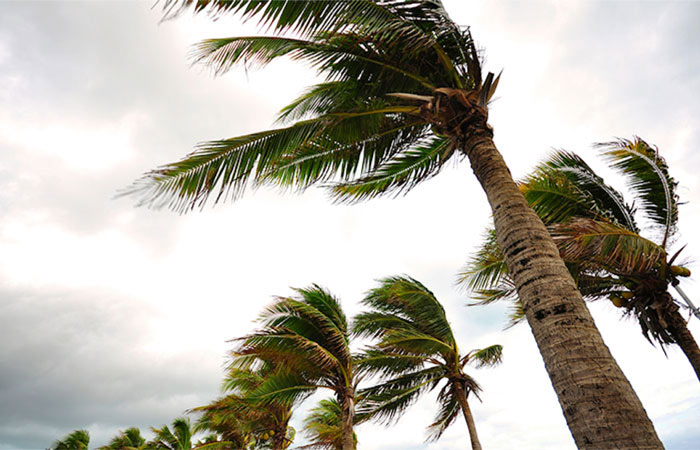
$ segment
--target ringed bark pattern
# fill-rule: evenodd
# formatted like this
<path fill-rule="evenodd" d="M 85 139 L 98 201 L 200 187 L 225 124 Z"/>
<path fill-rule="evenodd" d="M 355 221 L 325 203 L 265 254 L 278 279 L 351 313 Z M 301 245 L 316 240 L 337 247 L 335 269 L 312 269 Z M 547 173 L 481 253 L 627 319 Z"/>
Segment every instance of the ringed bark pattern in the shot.
<path fill-rule="evenodd" d="M 487 127 L 477 133 L 473 132 L 462 140 L 461 149 L 467 156 L 492 208 L 498 242 L 523 304 L 527 319 L 574 439 L 578 448 L 597 449 L 629 448 L 650 449 L 663 448 L 652 424 L 631 385 L 611 355 L 594 323 L 589 311 L 546 228 L 521 194 L 493 141 L 491 129 Z"/>

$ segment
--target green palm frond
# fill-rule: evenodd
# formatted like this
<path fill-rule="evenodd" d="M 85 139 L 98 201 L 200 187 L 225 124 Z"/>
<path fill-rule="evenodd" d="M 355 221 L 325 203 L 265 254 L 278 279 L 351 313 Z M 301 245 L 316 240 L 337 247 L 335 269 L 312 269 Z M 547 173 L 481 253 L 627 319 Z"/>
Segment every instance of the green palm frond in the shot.
<path fill-rule="evenodd" d="M 363 416 L 367 420 L 374 420 L 386 424 L 392 423 L 399 419 L 406 410 L 425 392 L 434 389 L 445 376 L 445 368 L 440 366 L 434 366 L 428 368 L 408 373 L 362 390 L 359 392 L 363 400 L 359 406 L 358 414 Z"/>
<path fill-rule="evenodd" d="M 322 399 L 314 409 L 312 409 L 304 420 L 304 429 L 309 443 L 305 445 L 298 447 L 298 449 L 321 450 L 342 450 L 342 410 L 339 403 L 336 399 Z M 354 444 L 357 445 L 357 436 L 353 433 Z"/>
<path fill-rule="evenodd" d="M 562 150 L 557 150 L 544 162 L 537 167 L 533 175 L 527 177 L 521 186 L 521 190 L 530 204 L 546 224 L 564 222 L 574 217 L 603 218 L 615 222 L 631 231 L 638 232 L 638 228 L 634 220 L 634 209 L 625 203 L 622 194 L 604 182 L 603 178 L 596 174 L 584 160 L 576 154 Z"/>
<path fill-rule="evenodd" d="M 662 247 L 627 229 L 613 223 L 581 218 L 577 218 L 565 224 L 557 224 L 552 226 L 550 231 L 563 259 L 568 262 L 594 263 L 615 273 L 622 274 L 631 274 L 648 272 L 666 259 L 666 253 Z"/>
<path fill-rule="evenodd" d="M 299 374 L 288 371 L 279 371 L 272 374 L 256 389 L 249 394 L 251 399 L 258 401 L 264 404 L 275 403 L 286 405 L 293 405 L 302 401 L 313 393 L 317 389 L 324 386 L 311 383 L 307 378 Z"/>
<path fill-rule="evenodd" d="M 363 304 L 378 312 L 390 314 L 410 324 L 412 327 L 402 327 L 398 329 L 393 327 L 384 329 L 384 335 L 393 338 L 420 338 L 421 334 L 440 342 L 442 346 L 453 347 L 455 340 L 444 309 L 433 293 L 426 287 L 415 279 L 405 276 L 394 276 L 379 280 L 380 286 L 369 291 L 363 300 Z M 365 325 L 359 320 L 357 327 L 370 326 L 365 319 Z"/>
<path fill-rule="evenodd" d="M 455 154 L 455 144 L 448 139 L 435 137 L 422 144 L 398 154 L 392 158 L 374 168 L 370 174 L 348 183 L 338 183 L 333 186 L 332 193 L 336 200 L 343 202 L 351 202 L 368 199 L 387 194 L 398 196 L 409 191 L 418 184 L 438 174 L 444 165 Z"/>
<path fill-rule="evenodd" d="M 427 441 L 435 441 L 439 439 L 449 426 L 453 424 L 459 414 L 460 409 L 458 404 L 457 397 L 451 388 L 451 385 L 447 384 L 443 388 L 438 396 L 439 409 L 434 421 L 434 422 L 429 425 Z"/>
<path fill-rule="evenodd" d="M 502 363 L 502 353 L 503 347 L 500 345 L 494 345 L 476 350 L 469 353 L 466 358 L 463 359 L 464 363 L 472 362 L 477 368 L 486 367 L 492 367 Z"/>
<path fill-rule="evenodd" d="M 383 349 L 369 348 L 364 350 L 357 360 L 356 364 L 359 373 L 366 373 L 374 375 L 378 375 L 384 378 L 394 376 L 421 369 L 425 366 L 426 361 L 424 356 L 407 355 L 402 353 L 393 352 L 389 352 Z"/>
<path fill-rule="evenodd" d="M 638 137 L 631 140 L 620 140 L 597 145 L 603 149 L 603 154 L 610 162 L 612 167 L 616 169 L 627 178 L 628 184 L 639 204 L 639 208 L 647 218 L 661 228 L 663 238 L 661 246 L 665 249 L 669 239 L 676 231 L 678 216 L 678 197 L 676 193 L 677 182 L 670 176 L 666 162 L 658 153 L 658 149 L 654 148 Z"/>
<path fill-rule="evenodd" d="M 473 291 L 484 291 L 500 284 L 508 272 L 503 255 L 496 241 L 495 228 L 489 228 L 485 235 L 482 246 L 477 251 L 470 259 L 465 268 L 459 273 L 457 282 L 462 285 Z"/>
<path fill-rule="evenodd" d="M 87 450 L 90 440 L 90 436 L 88 430 L 80 429 L 72 432 L 61 440 L 55 442 L 50 449 L 54 450 Z"/>
<path fill-rule="evenodd" d="M 139 450 L 145 448 L 146 439 L 141 436 L 140 428 L 133 427 L 119 432 L 119 434 L 110 440 L 109 444 L 98 448 L 98 450 Z"/>

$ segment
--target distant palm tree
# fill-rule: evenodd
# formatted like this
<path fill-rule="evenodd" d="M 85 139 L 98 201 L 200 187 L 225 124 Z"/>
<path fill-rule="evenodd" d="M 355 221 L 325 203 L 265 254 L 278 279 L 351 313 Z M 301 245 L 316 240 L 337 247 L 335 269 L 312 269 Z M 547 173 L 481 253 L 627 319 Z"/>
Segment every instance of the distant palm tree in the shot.
<path fill-rule="evenodd" d="M 146 449 L 146 440 L 141 435 L 139 428 L 133 427 L 122 431 L 110 441 L 110 443 L 97 449 L 99 450 L 141 450 Z"/>
<path fill-rule="evenodd" d="M 636 317 L 644 335 L 650 342 L 656 341 L 662 346 L 675 343 L 683 351 L 700 379 L 700 350 L 669 291 L 673 286 L 689 308 L 700 318 L 700 313 L 679 286 L 679 278 L 691 274 L 686 268 L 673 265 L 683 247 L 672 254 L 667 253 L 677 231 L 679 201 L 676 191 L 676 181 L 670 176 L 666 162 L 655 149 L 640 138 L 600 144 L 610 165 L 624 177 L 634 198 L 632 205 L 626 203 L 622 194 L 607 184 L 580 157 L 565 151 L 557 151 L 521 184 L 521 190 L 534 209 L 549 227 L 561 254 L 584 296 L 591 300 L 609 298 L 628 315 Z M 518 300 L 513 283 L 494 238 L 493 231 L 488 231 L 486 242 L 469 263 L 461 278 L 476 292 L 482 305 L 501 299 Z M 516 301 L 511 324 L 523 319 L 522 305 Z M 638 216 L 646 227 L 640 231 Z"/>
<path fill-rule="evenodd" d="M 88 446 L 90 441 L 90 436 L 87 430 L 82 429 L 80 430 L 75 430 L 61 440 L 57 441 L 52 445 L 51 450 L 88 450 Z"/>
<path fill-rule="evenodd" d="M 461 410 L 468 429 L 472 448 L 477 450 L 481 448 L 468 400 L 470 394 L 478 395 L 480 388 L 476 381 L 463 370 L 468 363 L 474 363 L 477 367 L 497 365 L 501 362 L 502 346 L 495 345 L 461 355 L 454 335 L 443 308 L 432 292 L 419 282 L 409 277 L 391 277 L 380 280 L 380 286 L 370 291 L 362 302 L 372 309 L 355 317 L 353 332 L 359 337 L 369 337 L 380 341 L 370 347 L 359 357 L 358 368 L 361 372 L 381 376 L 384 380 L 379 384 L 360 391 L 363 401 L 359 412 L 370 418 L 383 419 L 390 422 L 396 419 L 425 392 L 434 389 L 445 382 L 438 395 L 439 411 L 434 422 L 429 426 L 431 439 L 439 439 L 448 426 L 452 424 Z"/>
<path fill-rule="evenodd" d="M 299 447 L 297 449 L 320 450 L 343 450 L 343 429 L 342 410 L 336 399 L 322 399 L 317 406 L 310 411 L 308 416 L 304 419 L 304 428 L 306 436 L 310 443 Z M 354 449 L 357 445 L 357 437 L 353 432 Z"/>
<path fill-rule="evenodd" d="M 239 339 L 240 345 L 233 352 L 236 357 L 233 362 L 234 367 L 249 369 L 261 360 L 273 362 L 278 369 L 267 377 L 262 384 L 251 392 L 250 396 L 258 401 L 291 405 L 303 399 L 321 387 L 332 391 L 342 410 L 343 450 L 354 450 L 353 429 L 356 379 L 353 361 L 349 346 L 348 327 L 347 319 L 337 299 L 316 284 L 306 289 L 296 289 L 298 297 L 278 297 L 274 303 L 266 308 L 261 318 L 263 327 L 252 334 Z"/>
<path fill-rule="evenodd" d="M 262 385 L 267 377 L 274 373 L 274 365 L 260 361 L 257 369 L 246 369 L 230 368 L 224 381 L 224 391 L 228 394 L 207 405 L 195 408 L 190 411 L 202 414 L 195 427 L 196 431 L 213 431 L 235 449 L 259 448 L 264 445 L 272 450 L 283 450 L 291 445 L 294 435 L 294 429 L 288 424 L 292 414 L 291 405 L 277 402 L 260 402 L 250 398 L 250 393 Z"/>
<path fill-rule="evenodd" d="M 192 441 L 194 433 L 189 418 L 180 417 L 174 420 L 172 424 L 172 430 L 166 425 L 160 428 L 152 428 L 152 431 L 156 434 L 155 438 L 151 441 L 150 446 L 155 450 L 189 450 L 194 449 Z"/>
<path fill-rule="evenodd" d="M 276 35 L 209 39 L 198 45 L 196 59 L 222 74 L 235 65 L 262 66 L 282 56 L 307 62 L 326 78 L 281 111 L 281 128 L 204 143 L 187 157 L 146 174 L 127 192 L 141 195 L 142 203 L 185 211 L 203 205 L 212 194 L 216 200 L 240 196 L 248 185 L 270 185 L 302 190 L 312 185 L 329 184 L 337 200 L 351 201 L 404 192 L 439 173 L 451 160 L 468 159 L 493 211 L 497 235 L 516 284 L 528 311 L 528 320 L 575 441 L 580 446 L 619 445 L 661 446 L 652 424 L 632 388 L 607 349 L 545 227 L 524 200 L 494 142 L 492 129 L 488 124 L 488 106 L 500 78 L 482 74 L 480 54 L 468 28 L 454 24 L 439 0 L 266 1 L 262 0 L 164 0 L 168 17 L 194 5 L 195 11 L 210 11 L 215 14 L 236 13 L 257 21 Z M 581 378 L 581 366 L 588 367 Z M 587 387 L 600 386 L 595 392 Z"/>

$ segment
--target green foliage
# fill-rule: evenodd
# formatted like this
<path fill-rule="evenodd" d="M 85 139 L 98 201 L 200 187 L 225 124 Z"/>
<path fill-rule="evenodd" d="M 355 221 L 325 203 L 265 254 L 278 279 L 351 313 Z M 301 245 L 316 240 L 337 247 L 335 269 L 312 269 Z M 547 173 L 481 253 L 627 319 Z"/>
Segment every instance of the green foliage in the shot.
<path fill-rule="evenodd" d="M 101 447 L 97 450 L 141 450 L 147 448 L 146 441 L 141 435 L 139 428 L 133 427 L 119 432 L 119 434 L 112 439 L 109 444 Z"/>
<path fill-rule="evenodd" d="M 438 173 L 455 154 L 454 144 L 443 136 L 437 136 L 413 98 L 431 98 L 439 87 L 480 91 L 483 105 L 492 96 L 498 81 L 491 75 L 482 83 L 480 61 L 469 30 L 455 26 L 438 1 L 418 0 L 404 2 L 361 0 L 334 2 L 205 1 L 197 0 L 180 2 L 165 0 L 164 6 L 166 17 L 173 17 L 187 9 L 214 14 L 237 14 L 245 20 L 254 20 L 273 35 L 209 39 L 198 44 L 193 53 L 193 59 L 220 74 L 236 66 L 263 66 L 280 57 L 286 57 L 311 65 L 325 80 L 282 109 L 279 119 L 286 127 L 232 138 L 205 142 L 181 161 L 165 165 L 146 174 L 123 193 L 140 196 L 140 205 L 169 208 L 182 212 L 201 207 L 213 196 L 215 202 L 239 197 L 247 187 L 270 185 L 301 190 L 313 185 L 326 185 L 337 200 L 356 201 L 386 194 L 402 194 Z"/>
<path fill-rule="evenodd" d="M 87 450 L 90 440 L 90 436 L 87 430 L 82 429 L 80 430 L 75 430 L 61 440 L 57 441 L 52 445 L 51 450 Z"/>
<path fill-rule="evenodd" d="M 304 421 L 304 428 L 309 444 L 298 447 L 299 449 L 320 450 L 342 450 L 343 441 L 342 416 L 342 408 L 336 399 L 324 399 L 319 402 L 317 406 L 310 411 Z M 357 436 L 353 433 L 355 448 L 357 445 Z"/>
<path fill-rule="evenodd" d="M 363 374 L 381 377 L 380 383 L 360 391 L 362 400 L 359 413 L 363 420 L 371 419 L 381 421 L 388 424 L 398 419 L 422 394 L 435 389 L 444 382 L 437 396 L 439 407 L 435 420 L 429 427 L 429 439 L 438 439 L 459 414 L 458 387 L 466 394 L 479 394 L 480 386 L 462 370 L 467 363 L 474 363 L 477 367 L 492 366 L 500 363 L 502 347 L 498 345 L 472 351 L 461 357 L 450 325 L 446 317 L 444 309 L 432 292 L 419 282 L 409 277 L 391 277 L 380 280 L 380 286 L 368 292 L 362 303 L 371 309 L 355 317 L 353 333 L 360 337 L 370 338 L 377 341 L 366 349 L 358 358 L 357 366 Z"/>
<path fill-rule="evenodd" d="M 520 188 L 529 203 L 547 225 L 561 255 L 584 297 L 590 300 L 604 299 L 624 295 L 631 296 L 624 309 L 625 314 L 636 316 L 645 337 L 663 345 L 676 342 L 666 328 L 662 310 L 672 302 L 667 286 L 677 276 L 666 269 L 670 263 L 666 249 L 676 230 L 678 198 L 675 192 L 677 183 L 669 174 L 665 160 L 643 140 L 637 138 L 599 144 L 605 158 L 627 181 L 638 208 L 634 208 L 625 202 L 622 194 L 607 184 L 580 157 L 565 151 L 556 152 L 521 183 Z M 474 292 L 478 304 L 486 304 L 503 299 L 513 301 L 510 326 L 522 320 L 524 313 L 496 240 L 494 231 L 490 229 L 482 246 L 460 274 L 459 281 Z M 660 243 L 642 236 L 636 221 L 638 217 L 658 232 Z"/>
<path fill-rule="evenodd" d="M 189 418 L 180 417 L 175 419 L 172 424 L 172 430 L 166 425 L 160 428 L 151 428 L 156 436 L 150 444 L 154 450 L 189 450 L 193 449 L 192 438 L 194 433 L 193 432 Z"/>

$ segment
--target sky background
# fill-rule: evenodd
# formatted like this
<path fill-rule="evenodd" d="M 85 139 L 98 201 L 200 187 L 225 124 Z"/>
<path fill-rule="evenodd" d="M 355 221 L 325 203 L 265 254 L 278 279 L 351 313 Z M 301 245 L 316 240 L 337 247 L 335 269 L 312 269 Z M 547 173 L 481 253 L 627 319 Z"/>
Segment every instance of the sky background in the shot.
<path fill-rule="evenodd" d="M 471 372 L 485 390 L 472 407 L 483 446 L 490 449 L 575 448 L 527 325 L 505 330 L 507 306 L 465 308 L 470 296 L 455 286 L 456 277 L 490 220 L 487 202 L 467 164 L 455 165 L 402 198 L 376 200 L 353 206 L 333 205 L 322 190 L 311 189 L 300 195 L 265 188 L 249 193 L 241 200 L 185 215 L 133 207 L 134 199 L 113 197 L 146 170 L 181 158 L 199 141 L 240 135 L 270 127 L 277 111 L 315 79 L 312 71 L 284 60 L 256 72 L 237 70 L 216 79 L 207 69 L 189 65 L 190 46 L 203 38 L 254 33 L 255 28 L 232 19 L 188 15 L 162 23 L 151 2 L 0 2 L 0 450 L 42 449 L 77 428 L 89 429 L 93 446 L 103 445 L 122 428 L 160 426 L 218 396 L 228 339 L 244 335 L 272 296 L 290 294 L 290 288 L 319 283 L 340 297 L 349 316 L 358 312 L 361 297 L 380 277 L 406 273 L 427 284 L 444 304 L 463 350 L 499 343 L 504 345 L 504 365 Z M 680 231 L 674 250 L 683 245 L 692 270 L 700 252 L 700 152 L 700 2 L 685 2 L 444 1 L 454 21 L 470 27 L 485 55 L 485 70 L 505 71 L 489 116 L 497 144 L 516 178 L 523 176 L 554 147 L 577 151 L 619 189 L 622 181 L 601 165 L 591 144 L 636 134 L 658 146 L 680 184 Z M 668 357 L 645 341 L 634 321 L 621 320 L 618 310 L 606 302 L 590 306 L 606 342 L 636 390 L 668 449 L 695 449 L 700 438 L 700 385 L 680 350 L 669 348 Z M 459 420 L 438 443 L 424 443 L 425 429 L 436 412 L 430 395 L 418 403 L 391 429 L 365 424 L 357 429 L 361 449 L 458 449 L 466 447 L 466 426 Z M 691 279 L 682 286 L 700 304 L 700 287 Z M 688 325 L 700 337 L 699 320 Z M 299 427 L 303 411 L 292 420 Z"/>

